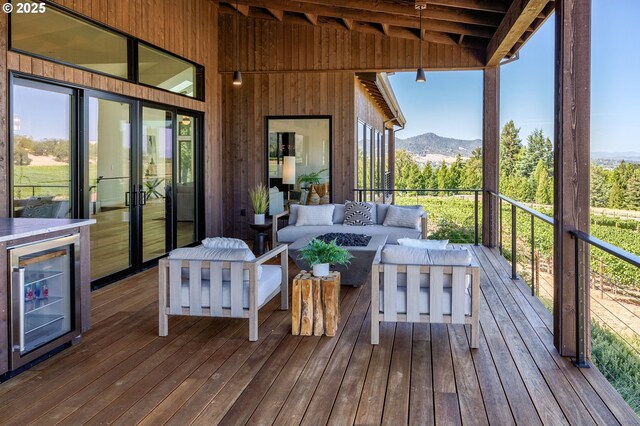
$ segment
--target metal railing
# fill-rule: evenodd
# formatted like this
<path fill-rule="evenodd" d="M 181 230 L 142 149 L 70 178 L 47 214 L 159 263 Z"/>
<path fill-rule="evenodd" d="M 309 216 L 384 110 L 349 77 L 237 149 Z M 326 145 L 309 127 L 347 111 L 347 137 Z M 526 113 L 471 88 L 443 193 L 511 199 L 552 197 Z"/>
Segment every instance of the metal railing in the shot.
<path fill-rule="evenodd" d="M 479 204 L 481 189 L 388 189 L 366 188 L 354 188 L 354 198 L 359 201 L 375 201 L 376 195 L 388 193 L 389 194 L 399 194 L 407 196 L 416 196 L 416 204 L 420 204 L 419 197 L 427 195 L 471 195 L 474 197 L 474 244 L 478 245 L 480 240 L 479 223 Z"/>

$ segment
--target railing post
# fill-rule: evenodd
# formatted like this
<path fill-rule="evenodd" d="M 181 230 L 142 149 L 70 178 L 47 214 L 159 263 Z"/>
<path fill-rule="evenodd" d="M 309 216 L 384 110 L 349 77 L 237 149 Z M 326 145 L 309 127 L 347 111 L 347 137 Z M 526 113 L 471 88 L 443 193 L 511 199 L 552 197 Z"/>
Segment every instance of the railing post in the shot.
<path fill-rule="evenodd" d="M 590 366 L 585 358 L 584 347 L 585 322 L 584 303 L 584 289 L 581 270 L 581 260 L 583 256 L 583 246 L 579 238 L 575 235 L 573 235 L 575 246 L 575 299 L 576 321 L 576 358 L 574 362 L 574 365 L 579 368 L 589 368 Z"/>
<path fill-rule="evenodd" d="M 499 200 L 499 222 L 500 242 L 499 247 L 501 256 L 504 256 L 503 249 L 503 201 L 501 197 Z"/>
<path fill-rule="evenodd" d="M 516 214 L 517 210 L 515 205 L 512 203 L 512 278 L 515 279 L 517 278 L 517 264 L 516 257 L 517 253 L 516 246 L 517 235 L 516 228 Z"/>
<path fill-rule="evenodd" d="M 534 282 L 535 284 L 535 216 L 531 214 L 531 288 L 532 296 L 535 296 L 535 287 Z"/>
<path fill-rule="evenodd" d="M 475 213 L 474 211 L 475 217 L 475 246 L 478 246 L 479 242 L 479 195 L 478 190 L 475 190 L 474 195 L 475 193 Z"/>

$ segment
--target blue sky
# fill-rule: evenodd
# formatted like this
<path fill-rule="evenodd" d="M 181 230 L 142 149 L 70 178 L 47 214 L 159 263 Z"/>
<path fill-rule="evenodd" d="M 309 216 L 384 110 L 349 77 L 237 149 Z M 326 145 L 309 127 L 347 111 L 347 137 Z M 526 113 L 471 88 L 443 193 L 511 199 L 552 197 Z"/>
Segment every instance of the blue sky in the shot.
<path fill-rule="evenodd" d="M 616 0 L 616 8 L 606 0 L 593 0 L 592 35 L 592 97 L 591 150 L 610 152 L 632 151 L 640 152 L 640 79 L 637 74 L 640 69 L 640 54 L 637 42 L 640 38 L 640 26 L 635 22 L 640 13 L 640 0 Z M 404 138 L 427 132 L 431 132 L 444 136 L 465 139 L 482 138 L 482 71 L 468 71 L 464 72 L 427 72 L 427 83 L 415 84 L 415 73 L 399 73 L 389 78 L 407 121 L 406 127 L 397 137 Z M 501 125 L 513 119 L 523 140 L 537 127 L 553 139 L 553 93 L 554 15 L 536 33 L 520 51 L 520 59 L 501 67 Z"/>

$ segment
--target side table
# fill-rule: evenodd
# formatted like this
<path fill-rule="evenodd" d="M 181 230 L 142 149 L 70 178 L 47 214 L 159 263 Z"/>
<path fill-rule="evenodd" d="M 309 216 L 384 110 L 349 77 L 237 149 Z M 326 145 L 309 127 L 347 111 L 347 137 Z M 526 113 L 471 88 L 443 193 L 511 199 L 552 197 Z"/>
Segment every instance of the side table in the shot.
<path fill-rule="evenodd" d="M 254 238 L 253 251 L 256 256 L 260 256 L 266 252 L 265 244 L 268 238 L 268 234 L 272 227 L 272 222 L 269 220 L 262 224 L 249 223 L 250 228 L 256 231 L 255 237 Z"/>
<path fill-rule="evenodd" d="M 302 271 L 293 279 L 292 292 L 292 335 L 319 336 L 325 334 L 329 336 L 335 336 L 340 318 L 339 304 L 340 300 L 340 272 L 330 272 L 328 276 L 322 277 L 316 277 L 307 271 Z"/>

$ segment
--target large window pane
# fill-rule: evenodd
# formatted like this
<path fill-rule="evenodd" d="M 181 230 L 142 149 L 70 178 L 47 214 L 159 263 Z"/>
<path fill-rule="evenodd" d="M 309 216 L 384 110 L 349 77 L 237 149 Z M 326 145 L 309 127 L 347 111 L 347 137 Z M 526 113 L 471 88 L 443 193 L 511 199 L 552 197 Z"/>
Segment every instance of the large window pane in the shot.
<path fill-rule="evenodd" d="M 273 215 L 281 209 L 282 199 L 287 199 L 304 204 L 315 204 L 328 203 L 330 199 L 330 118 L 291 118 L 289 119 L 269 119 L 268 124 L 268 137 L 269 151 L 268 162 L 269 186 L 278 188 L 280 193 L 272 189 L 270 196 L 270 210 Z M 288 182 L 282 178 L 285 174 L 284 157 L 295 157 L 295 161 L 291 161 L 295 182 Z"/>
<path fill-rule="evenodd" d="M 167 54 L 147 46 L 140 44 L 138 49 L 139 63 L 139 82 L 145 84 L 192 97 L 198 97 L 198 89 L 196 79 L 197 73 L 196 66 L 190 63 Z"/>
<path fill-rule="evenodd" d="M 176 229 L 177 239 L 177 246 L 180 247 L 191 243 L 196 240 L 195 229 L 195 216 L 196 196 L 194 179 L 195 167 L 195 125 L 196 121 L 195 117 L 186 115 L 178 115 L 178 142 L 176 195 L 177 221 Z"/>
<path fill-rule="evenodd" d="M 75 65 L 122 78 L 128 78 L 127 51 L 127 39 L 123 36 L 113 33 L 61 12 L 47 5 L 45 13 L 11 13 L 11 48 Z"/>
<path fill-rule="evenodd" d="M 131 264 L 130 251 L 131 174 L 131 107 L 129 103 L 125 103 L 89 97 L 89 138 L 88 142 L 89 160 L 88 168 L 89 176 L 89 213 L 91 218 L 96 220 L 96 224 L 91 227 L 91 269 L 92 279 L 97 279 L 128 268 Z"/>
<path fill-rule="evenodd" d="M 15 217 L 70 218 L 71 208 L 70 198 L 71 170 L 70 166 L 71 148 L 71 114 L 73 98 L 72 92 L 61 92 L 47 89 L 46 85 L 27 85 L 15 84 L 13 88 L 12 107 L 13 117 L 13 198 L 14 202 L 13 213 Z"/>

